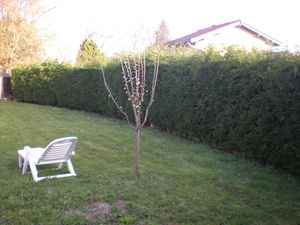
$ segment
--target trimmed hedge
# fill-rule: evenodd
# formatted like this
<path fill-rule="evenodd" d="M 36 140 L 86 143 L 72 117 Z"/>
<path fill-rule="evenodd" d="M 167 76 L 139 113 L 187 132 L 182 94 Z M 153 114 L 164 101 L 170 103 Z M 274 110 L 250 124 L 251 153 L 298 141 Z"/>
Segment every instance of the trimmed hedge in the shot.
<path fill-rule="evenodd" d="M 299 137 L 300 121 L 300 62 L 299 58 L 286 54 L 246 53 L 231 49 L 223 56 L 210 52 L 190 55 L 183 59 L 179 56 L 177 60 L 172 57 L 165 64 L 161 64 L 161 73 L 157 96 L 157 101 L 152 110 L 150 120 L 158 126 L 171 131 L 175 131 L 178 135 L 190 138 L 213 145 L 225 150 L 239 153 L 248 158 L 252 158 L 261 162 L 274 165 L 296 173 L 300 173 L 300 141 Z"/>
<path fill-rule="evenodd" d="M 40 65 L 33 65 L 22 67 L 17 67 L 12 70 L 12 77 L 13 93 L 14 97 L 21 101 L 35 103 L 40 104 L 53 105 L 57 105 L 56 91 L 55 87 L 57 82 L 56 81 L 57 77 L 59 77 L 73 70 L 72 66 L 68 64 L 60 64 L 55 61 L 49 61 L 51 62 L 46 62 Z"/>
<path fill-rule="evenodd" d="M 100 113 L 102 114 L 121 118 L 121 116 L 110 99 L 104 86 L 102 74 L 98 64 L 92 64 L 86 67 L 73 67 L 68 64 L 60 64 L 54 60 L 40 65 L 33 65 L 14 68 L 12 71 L 12 77 L 13 95 L 18 101 L 35 103 L 39 104 L 50 105 Z M 116 61 L 112 60 L 105 68 L 106 74 L 106 78 L 113 90 L 114 95 L 117 96 L 119 102 L 122 102 L 121 106 L 129 107 L 128 103 L 122 92 L 123 90 L 123 80 L 119 79 L 121 71 L 119 65 Z"/>
<path fill-rule="evenodd" d="M 211 48 L 204 52 L 198 52 L 179 49 L 171 49 L 162 52 L 159 77 L 155 103 L 149 115 L 149 122 L 162 129 L 178 135 L 215 146 L 225 150 L 241 154 L 245 157 L 253 159 L 276 166 L 294 173 L 300 173 L 300 119 L 300 61 L 299 57 L 284 53 L 280 54 L 270 54 L 258 52 L 247 53 L 237 49 L 229 49 L 223 56 Z M 96 68 L 73 68 L 68 65 L 52 63 L 17 68 L 12 71 L 13 92 L 16 98 L 21 101 L 52 105 L 102 113 L 110 116 L 121 117 L 109 97 L 104 87 L 101 71 Z M 105 66 L 106 78 L 120 105 L 131 110 L 123 90 L 123 81 L 120 74 L 120 65 L 114 60 Z M 148 71 L 151 75 L 152 56 L 148 55 Z"/>

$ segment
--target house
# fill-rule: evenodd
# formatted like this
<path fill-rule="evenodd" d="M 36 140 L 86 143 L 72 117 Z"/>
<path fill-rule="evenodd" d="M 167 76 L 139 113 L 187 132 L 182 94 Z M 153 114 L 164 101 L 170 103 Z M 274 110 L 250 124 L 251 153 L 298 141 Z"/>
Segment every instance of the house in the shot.
<path fill-rule="evenodd" d="M 217 50 L 221 50 L 225 48 L 233 45 L 245 48 L 246 50 L 250 50 L 254 48 L 262 50 L 271 51 L 281 48 L 282 44 L 281 42 L 252 27 L 249 25 L 240 21 L 239 19 L 235 21 L 229 22 L 222 24 L 212 26 L 207 28 L 202 29 L 190 34 L 168 42 L 166 44 L 170 46 L 173 45 L 187 45 L 196 49 L 203 49 L 212 44 Z"/>
<path fill-rule="evenodd" d="M 11 93 L 11 83 L 9 74 L 2 72 L 0 72 L 0 100 L 3 99 L 7 99 Z"/>

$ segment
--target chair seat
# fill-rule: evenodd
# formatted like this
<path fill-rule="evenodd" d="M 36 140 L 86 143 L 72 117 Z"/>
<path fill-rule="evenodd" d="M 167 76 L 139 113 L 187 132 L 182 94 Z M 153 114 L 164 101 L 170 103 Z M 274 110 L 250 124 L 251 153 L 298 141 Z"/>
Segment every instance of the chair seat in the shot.
<path fill-rule="evenodd" d="M 27 150 L 28 151 L 30 151 L 30 155 L 33 157 L 34 163 L 38 163 L 37 162 L 44 152 L 45 150 L 45 148 L 36 147 L 36 148 L 25 149 L 25 148 L 21 150 L 19 150 L 17 151 L 19 155 L 23 158 L 23 161 L 26 157 Z"/>

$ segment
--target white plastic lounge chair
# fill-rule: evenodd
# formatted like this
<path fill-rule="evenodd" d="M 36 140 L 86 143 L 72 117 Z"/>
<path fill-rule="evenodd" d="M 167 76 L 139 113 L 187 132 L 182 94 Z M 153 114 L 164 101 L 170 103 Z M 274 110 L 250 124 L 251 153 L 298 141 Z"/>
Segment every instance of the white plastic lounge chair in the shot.
<path fill-rule="evenodd" d="M 70 157 L 74 152 L 77 142 L 77 137 L 65 137 L 54 140 L 48 144 L 47 148 L 32 148 L 26 145 L 23 150 L 18 150 L 19 166 L 21 169 L 23 165 L 22 175 L 26 173 L 28 165 L 29 164 L 32 175 L 35 182 L 42 180 L 46 178 L 59 178 L 72 176 L 76 176 Z M 54 164 L 58 163 L 58 169 L 62 168 L 62 163 L 66 162 L 68 167 L 69 173 L 40 177 L 38 177 L 38 173 L 37 166 L 40 165 L 50 164 Z"/>

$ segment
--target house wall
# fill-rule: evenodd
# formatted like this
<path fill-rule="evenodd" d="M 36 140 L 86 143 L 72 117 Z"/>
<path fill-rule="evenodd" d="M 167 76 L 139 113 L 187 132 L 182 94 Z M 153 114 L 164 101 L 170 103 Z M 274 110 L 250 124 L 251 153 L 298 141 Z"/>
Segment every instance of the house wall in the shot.
<path fill-rule="evenodd" d="M 228 47 L 232 45 L 237 45 L 244 48 L 249 51 L 253 48 L 255 48 L 263 50 L 271 50 L 272 46 L 273 45 L 266 43 L 263 39 L 259 38 L 249 31 L 241 27 L 231 27 L 224 29 L 220 29 L 214 32 L 207 35 L 201 36 L 200 39 L 192 39 L 191 42 L 194 42 L 194 47 L 198 49 L 202 49 L 208 46 L 208 45 L 212 45 L 216 47 L 217 50 L 221 50 L 225 47 Z"/>

